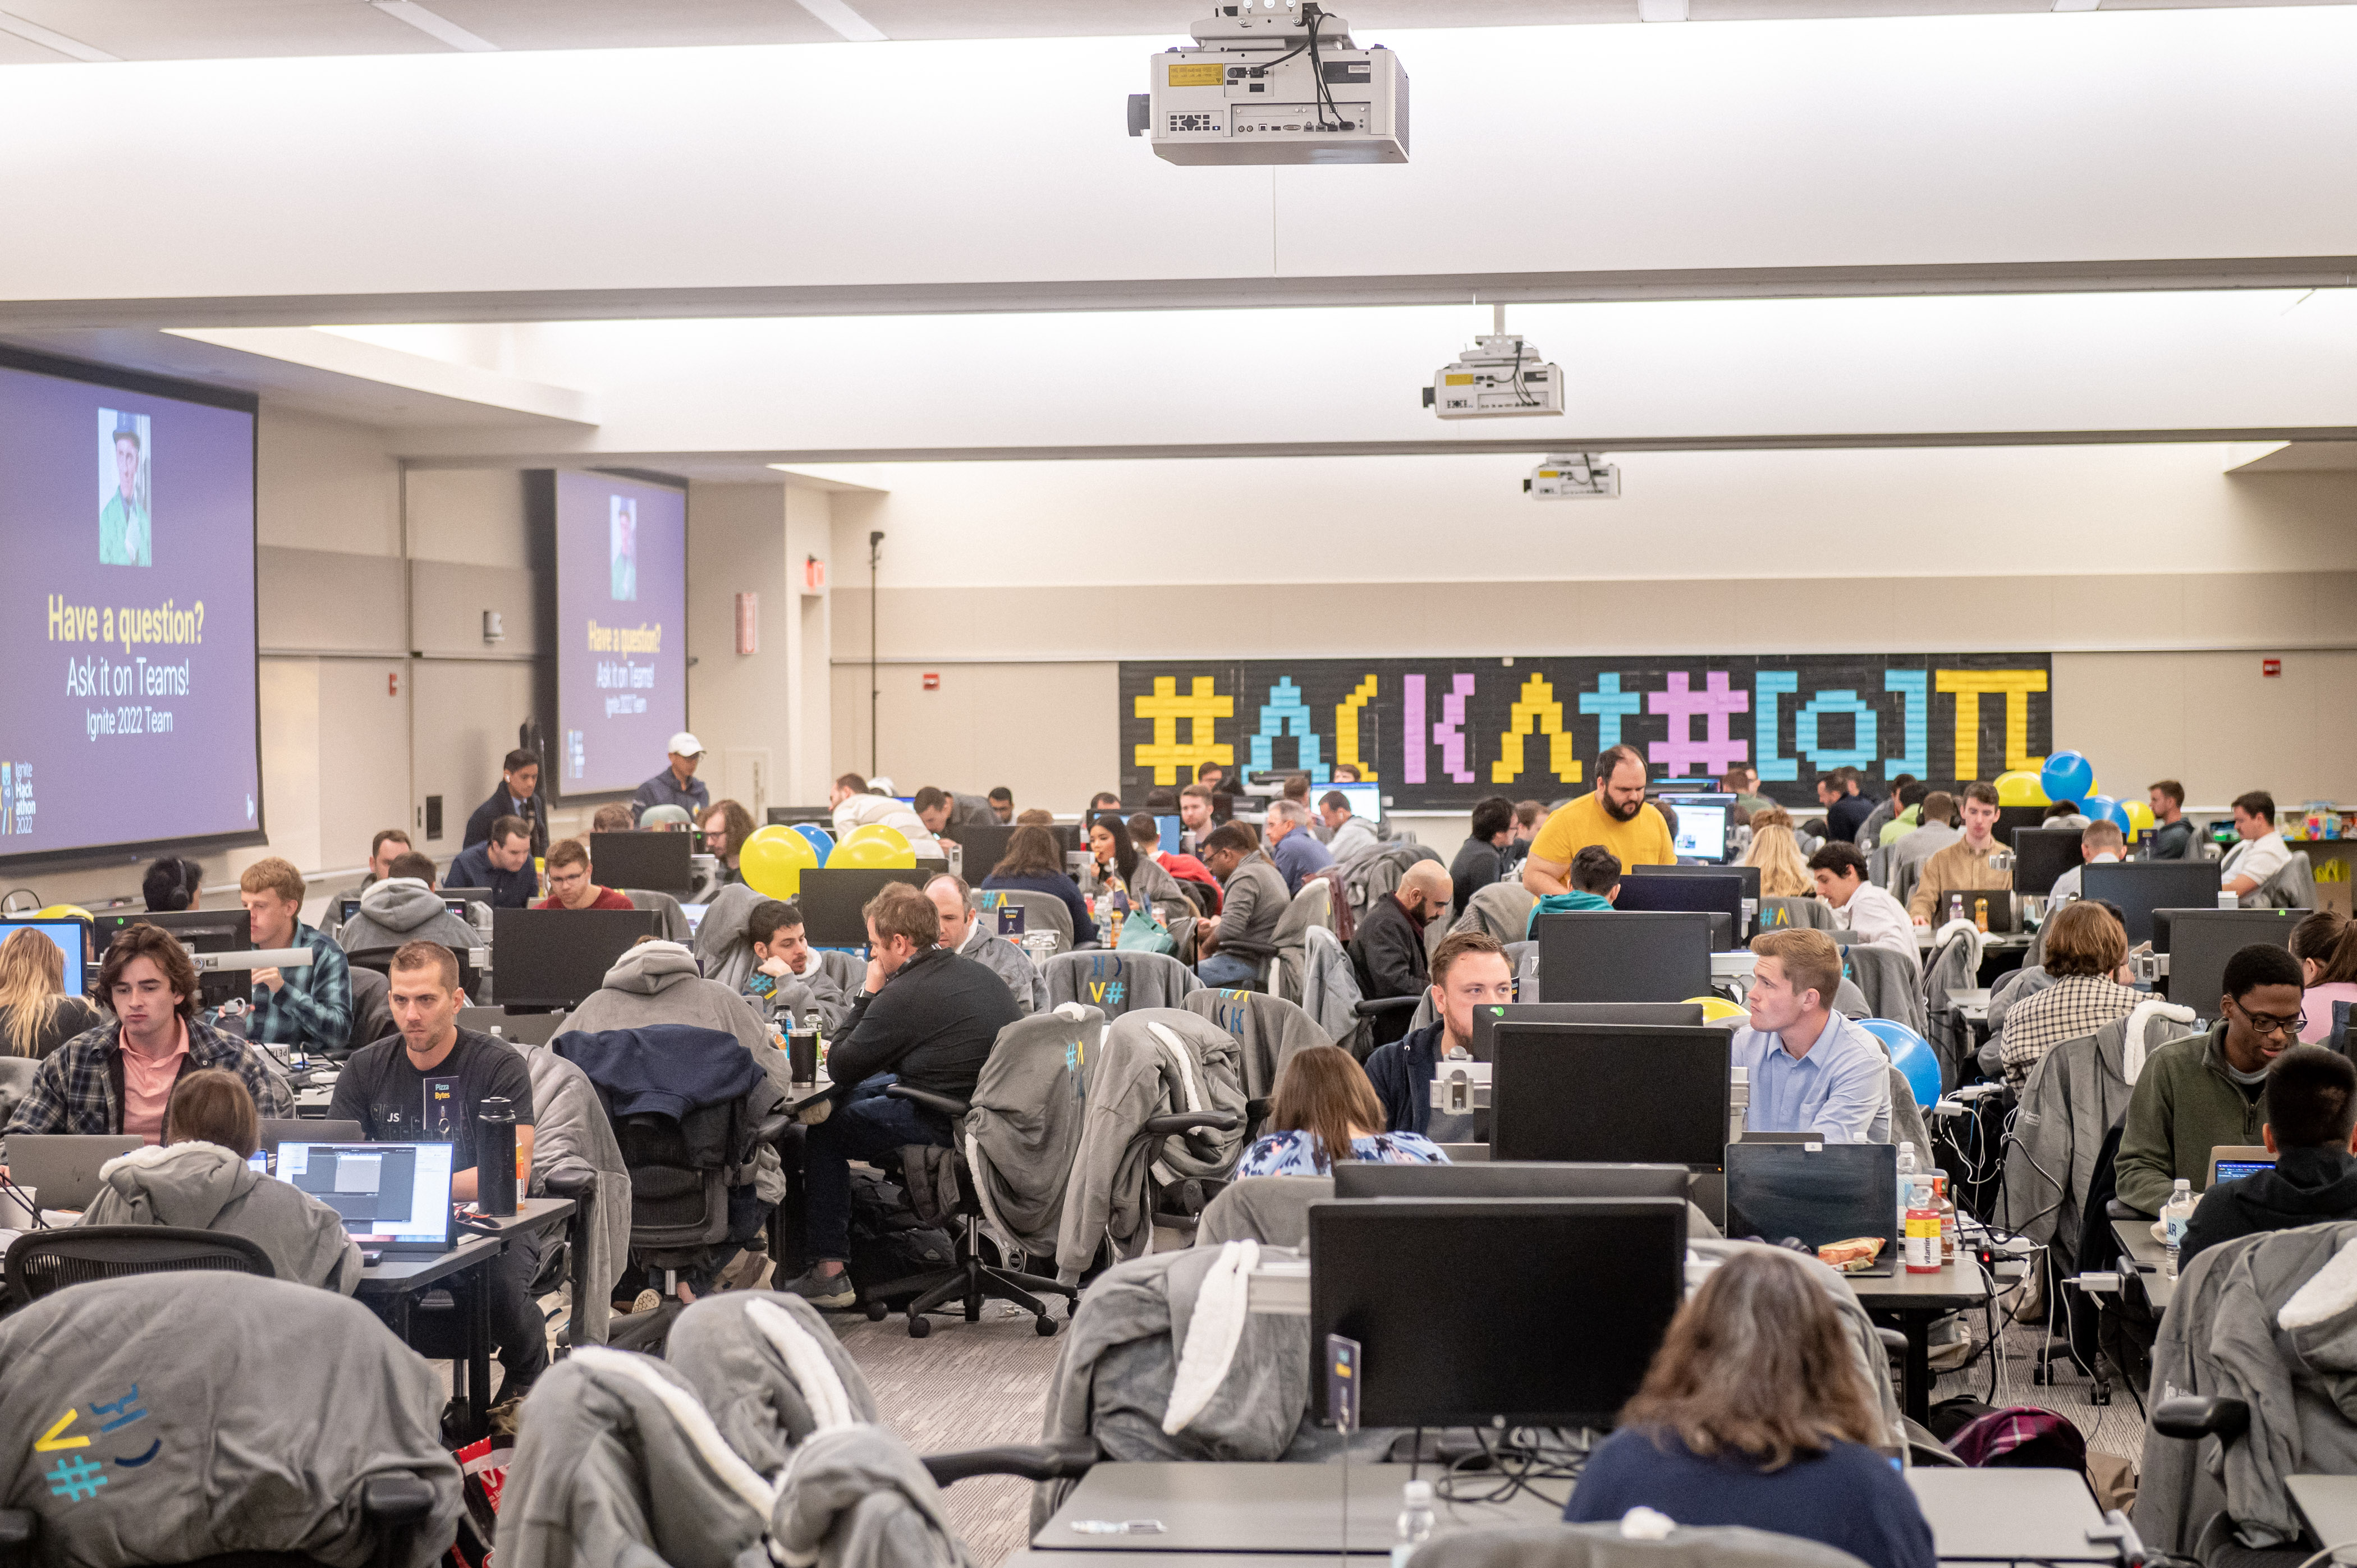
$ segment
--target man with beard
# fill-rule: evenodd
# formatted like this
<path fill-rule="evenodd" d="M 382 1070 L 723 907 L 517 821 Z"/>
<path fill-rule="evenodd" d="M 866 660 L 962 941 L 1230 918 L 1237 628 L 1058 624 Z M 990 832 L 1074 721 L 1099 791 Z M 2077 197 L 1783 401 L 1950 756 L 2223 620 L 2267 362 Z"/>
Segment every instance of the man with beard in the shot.
<path fill-rule="evenodd" d="M 1574 890 L 1567 879 L 1571 863 L 1581 848 L 1596 843 L 1610 851 L 1624 867 L 1676 864 L 1674 838 L 1661 811 L 1646 800 L 1647 767 L 1635 747 L 1623 745 L 1609 748 L 1596 760 L 1596 789 L 1549 815 L 1531 847 L 1521 874 L 1524 887 L 1539 897 L 1567 894 Z"/>

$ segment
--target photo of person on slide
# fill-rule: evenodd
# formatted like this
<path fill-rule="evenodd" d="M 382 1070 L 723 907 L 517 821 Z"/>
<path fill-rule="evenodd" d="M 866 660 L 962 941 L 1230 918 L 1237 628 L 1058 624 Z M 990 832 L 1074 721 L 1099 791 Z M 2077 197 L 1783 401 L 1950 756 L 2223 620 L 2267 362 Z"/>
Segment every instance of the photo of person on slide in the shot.
<path fill-rule="evenodd" d="M 152 565 L 150 416 L 102 409 L 99 413 L 101 510 L 99 559 L 102 564 Z"/>
<path fill-rule="evenodd" d="M 611 496 L 610 500 L 610 544 L 611 597 L 617 601 L 635 601 L 637 595 L 635 539 L 635 499 L 620 496 Z"/>

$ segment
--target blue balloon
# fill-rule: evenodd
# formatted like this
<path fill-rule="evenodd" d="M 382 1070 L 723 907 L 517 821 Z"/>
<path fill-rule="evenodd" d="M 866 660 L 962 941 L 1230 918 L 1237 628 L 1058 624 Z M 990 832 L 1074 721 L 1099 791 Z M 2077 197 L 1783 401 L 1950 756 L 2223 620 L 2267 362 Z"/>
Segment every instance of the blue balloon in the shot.
<path fill-rule="evenodd" d="M 2114 798 L 2099 794 L 2088 796 L 2082 804 L 2082 812 L 2092 822 L 2108 820 L 2122 829 L 2124 834 L 2132 838 L 2134 833 L 2133 826 L 2126 807 Z"/>
<path fill-rule="evenodd" d="M 1919 1106 L 1928 1108 L 1942 1097 L 1943 1070 L 1936 1053 L 1922 1036 L 1900 1023 L 1872 1018 L 1857 1020 L 1860 1026 L 1881 1039 L 1889 1050 L 1893 1063 L 1908 1079 Z M 1928 1152 L 1919 1150 L 1919 1156 L 1928 1159 Z"/>
<path fill-rule="evenodd" d="M 2094 786 L 2095 773 L 2091 761 L 2079 752 L 2067 750 L 2050 755 L 2040 770 L 2040 785 L 2050 801 L 2083 801 Z"/>
<path fill-rule="evenodd" d="M 795 824 L 795 831 L 808 841 L 818 854 L 821 865 L 824 864 L 825 859 L 834 846 L 834 841 L 825 831 L 813 823 Z"/>

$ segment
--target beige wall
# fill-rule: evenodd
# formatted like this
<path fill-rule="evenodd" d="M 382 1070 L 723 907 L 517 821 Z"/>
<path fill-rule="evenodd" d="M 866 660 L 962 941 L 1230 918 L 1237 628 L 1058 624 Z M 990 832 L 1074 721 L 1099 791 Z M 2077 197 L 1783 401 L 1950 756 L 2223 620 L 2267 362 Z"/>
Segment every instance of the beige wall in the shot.
<path fill-rule="evenodd" d="M 863 563 L 837 596 L 834 639 L 837 760 L 867 767 L 866 530 L 884 528 L 880 764 L 899 783 L 979 789 L 1001 782 L 1068 811 L 1117 777 L 1114 677 L 1118 659 L 1791 651 L 2052 651 L 2056 742 L 2093 755 L 2107 787 L 2135 791 L 2159 776 L 2181 779 L 2196 806 L 2221 806 L 2245 788 L 2357 803 L 2357 747 L 2329 717 L 2357 703 L 2357 474 L 2230 477 L 2225 447 L 2207 446 L 1628 455 L 1621 502 L 1536 503 L 1519 495 L 1519 462 L 1478 457 L 900 465 L 856 471 L 887 493 L 837 497 L 837 557 Z M 2260 676 L 2264 655 L 2283 658 L 2280 678 Z M 1461 838 L 1460 816 L 1426 839 Z M 926 669 L 942 674 L 941 692 L 920 690 Z"/>

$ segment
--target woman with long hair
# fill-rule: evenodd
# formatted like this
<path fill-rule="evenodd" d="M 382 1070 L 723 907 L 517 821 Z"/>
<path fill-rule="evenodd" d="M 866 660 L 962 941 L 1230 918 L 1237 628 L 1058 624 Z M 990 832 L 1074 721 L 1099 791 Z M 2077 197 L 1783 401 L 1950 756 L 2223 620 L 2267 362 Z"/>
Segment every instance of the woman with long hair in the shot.
<path fill-rule="evenodd" d="M 982 890 L 1009 890 L 1044 893 L 1061 899 L 1071 911 L 1075 946 L 1087 946 L 1097 940 L 1097 929 L 1088 906 L 1064 866 L 1062 852 L 1056 836 L 1046 825 L 1021 825 L 1008 839 L 1005 854 L 981 884 Z"/>
<path fill-rule="evenodd" d="M 1720 1265 L 1675 1316 L 1639 1391 L 1620 1414 L 1618 1429 L 1587 1460 L 1564 1517 L 1571 1523 L 1618 1521 L 1632 1508 L 1650 1507 L 1684 1526 L 1745 1526 L 1821 1541 L 1877 1568 L 1935 1568 L 1932 1532 L 1905 1481 L 1878 1447 L 1887 1437 L 1845 1321 L 1813 1259 L 1755 1246 Z"/>
<path fill-rule="evenodd" d="M 1755 812 L 1751 819 L 1753 836 L 1743 864 L 1760 868 L 1762 897 L 1803 897 L 1815 896 L 1814 880 L 1801 852 L 1789 814 L 1778 807 Z"/>
<path fill-rule="evenodd" d="M 2319 910 L 2301 919 L 2294 929 L 2290 947 L 2302 964 L 2305 980 L 2302 1012 L 2308 1023 L 2299 1032 L 2301 1043 L 2341 1045 L 2333 1029 L 2336 1004 L 2348 1003 L 2357 1007 L 2357 924 L 2330 911 Z"/>
<path fill-rule="evenodd" d="M 1335 1159 L 1396 1164 L 1448 1164 L 1447 1156 L 1421 1133 L 1386 1132 L 1387 1115 L 1365 1071 L 1348 1050 L 1322 1044 L 1299 1050 L 1286 1065 L 1275 1086 L 1266 1132 L 1246 1153 L 1235 1170 L 1237 1176 L 1329 1174 Z"/>
<path fill-rule="evenodd" d="M 722 800 L 706 808 L 698 824 L 705 835 L 705 851 L 717 858 L 724 884 L 740 883 L 739 858 L 744 844 L 756 830 L 749 811 L 736 800 Z"/>
<path fill-rule="evenodd" d="M 40 930 L 27 928 L 13 931 L 0 945 L 0 1054 L 44 1058 L 76 1036 L 101 1026 L 103 1015 L 80 994 L 80 974 L 70 993 L 65 983 L 62 950 Z"/>

